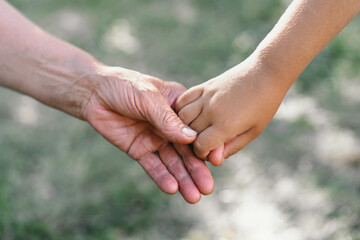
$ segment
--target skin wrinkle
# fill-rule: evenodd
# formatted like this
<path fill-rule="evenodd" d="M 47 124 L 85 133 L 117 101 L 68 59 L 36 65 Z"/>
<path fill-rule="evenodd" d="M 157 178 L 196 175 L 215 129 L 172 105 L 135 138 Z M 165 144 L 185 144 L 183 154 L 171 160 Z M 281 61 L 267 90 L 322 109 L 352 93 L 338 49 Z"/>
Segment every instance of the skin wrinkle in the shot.
<path fill-rule="evenodd" d="M 170 146 L 170 144 L 166 144 L 161 148 L 159 150 L 160 156 L 162 155 L 164 156 L 169 155 L 173 155 L 173 157 L 168 157 L 166 158 L 171 160 L 170 161 L 166 161 L 166 165 L 171 172 L 178 172 L 178 173 L 180 175 L 174 174 L 178 176 L 177 179 L 179 183 L 185 178 L 190 178 L 190 177 L 189 173 L 185 171 L 186 166 L 184 169 L 184 171 L 179 172 L 176 170 L 179 169 L 183 169 L 178 166 L 175 165 L 181 165 L 182 167 L 184 166 L 183 162 L 184 156 L 181 155 L 181 159 L 177 154 L 176 156 L 177 151 Z"/>
<path fill-rule="evenodd" d="M 161 182 L 161 179 L 165 176 L 167 176 L 167 173 L 163 171 L 161 171 L 163 172 L 157 175 L 158 174 L 153 174 L 157 177 L 153 180 L 155 180 L 155 182 Z"/>
<path fill-rule="evenodd" d="M 96 91 L 102 93 L 98 95 L 101 99 L 113 109 L 117 109 L 122 112 L 130 113 L 140 108 L 133 108 L 135 95 L 133 90 L 134 86 L 129 80 L 125 80 L 124 74 L 121 78 L 110 76 L 106 78 L 100 82 L 100 87 L 103 91 Z M 123 98 L 126 102 L 120 106 L 118 103 L 123 102 Z M 115 96 L 116 100 L 113 102 L 112 100 Z M 125 116 L 128 117 L 135 117 L 130 115 Z M 119 96 L 118 92 L 120 90 L 121 94 Z M 130 102 L 129 99 L 133 99 Z M 110 88 L 110 93 L 108 92 Z M 115 86 L 112 85 L 115 83 Z"/>
<path fill-rule="evenodd" d="M 155 176 L 156 176 L 155 181 L 156 182 L 162 178 L 166 175 L 167 175 L 167 173 L 163 171 L 159 170 L 160 169 L 164 167 L 162 163 L 160 161 L 158 162 L 154 165 L 152 166 L 151 170 L 154 172 L 156 172 L 156 174 L 151 174 Z M 157 173 L 160 172 L 159 174 Z"/>
<path fill-rule="evenodd" d="M 142 125 L 147 124 L 145 121 L 143 122 L 133 122 L 135 123 L 125 125 L 125 128 L 126 130 L 132 128 L 137 125 Z M 148 128 L 150 127 L 145 127 Z M 138 135 L 140 135 L 139 133 Z"/>
<path fill-rule="evenodd" d="M 127 151 L 125 148 L 125 151 L 128 155 L 132 157 L 136 160 L 143 156 L 137 154 L 137 152 L 138 152 L 136 148 L 139 146 L 137 146 L 138 142 L 140 142 L 144 139 L 143 135 L 149 131 L 147 128 L 144 128 L 144 129 L 136 134 L 134 139 L 130 143 Z M 133 150 L 134 148 L 135 146 L 135 150 Z M 139 137 L 140 135 L 140 139 Z M 151 152 L 153 152 L 152 150 Z"/>
<path fill-rule="evenodd" d="M 177 152 L 171 148 L 169 144 L 168 143 L 166 147 L 159 151 L 161 158 L 166 158 L 165 165 L 177 180 L 178 184 L 178 188 L 181 194 L 186 196 L 187 195 L 191 194 L 193 196 L 187 200 L 191 202 L 196 202 L 200 200 L 201 196 L 199 191 L 196 186 L 196 185 L 191 179 L 191 178 L 190 174 L 186 171 L 186 167 L 184 166 L 183 162 L 179 156 L 177 156 Z"/>
<path fill-rule="evenodd" d="M 80 103 L 85 102 L 83 98 L 89 99 L 90 92 L 84 87 L 80 87 L 76 88 L 67 80 L 74 78 L 76 79 L 77 73 L 70 73 L 67 69 L 62 67 L 55 64 L 49 60 L 45 60 L 37 57 L 31 56 L 25 53 L 19 54 L 10 55 L 10 59 L 18 58 L 27 65 L 31 66 L 32 65 L 36 66 L 31 69 L 32 74 L 31 75 L 36 77 L 36 78 L 40 85 L 48 91 L 52 93 L 51 98 L 49 98 L 49 105 L 56 106 L 60 104 L 58 100 L 65 99 L 69 99 L 68 105 L 69 111 L 74 112 L 79 112 L 83 107 Z M 12 73 L 16 73 L 19 69 L 14 67 L 19 64 L 12 64 L 8 61 L 6 65 L 8 74 L 9 74 L 9 66 Z M 33 92 L 38 92 L 34 85 L 30 91 Z M 36 97 L 41 101 L 44 99 L 40 97 Z M 50 79 L 53 81 L 46 81 L 43 79 Z M 18 88 L 21 88 L 21 85 L 25 85 L 25 83 L 18 86 Z M 83 114 L 81 113 L 78 117 Z"/>
<path fill-rule="evenodd" d="M 199 164 L 196 164 L 196 167 L 193 161 L 187 161 L 187 162 L 190 166 L 186 168 L 189 170 L 190 175 L 191 175 L 200 169 L 201 165 L 200 167 Z M 190 159 L 190 155 L 188 152 L 188 156 Z M 203 163 L 205 164 L 204 161 Z M 192 153 L 191 154 L 192 156 Z"/>
<path fill-rule="evenodd" d="M 149 153 L 145 155 L 137 160 L 140 164 L 140 165 L 144 167 L 145 170 L 149 172 L 149 176 L 158 184 L 159 184 L 161 178 L 162 178 L 168 174 L 167 172 L 159 170 L 159 168 L 162 168 L 163 166 L 160 161 L 158 162 L 154 165 L 149 164 L 149 161 L 146 159 L 148 158 L 152 157 L 150 156 L 156 157 L 156 155 L 152 153 Z M 160 172 L 159 174 L 157 173 Z"/>
<path fill-rule="evenodd" d="M 183 124 L 179 118 L 169 118 L 172 122 L 161 122 L 161 115 L 166 115 L 165 112 L 175 115 L 167 103 L 173 105 L 175 101 L 185 90 L 180 83 L 167 83 L 162 80 L 150 77 L 134 71 L 118 67 L 110 67 L 99 62 L 86 52 L 54 37 L 43 31 L 23 16 L 8 3 L 0 0 L 0 85 L 33 97 L 41 102 L 87 122 L 106 139 L 121 150 L 136 158 L 140 164 L 152 179 L 156 179 L 160 189 L 167 193 L 173 193 L 178 190 L 176 179 L 163 164 L 170 159 L 160 159 L 156 153 L 163 144 L 169 143 L 169 139 L 177 143 L 188 144 L 196 138 L 180 134 Z M 192 186 L 185 186 L 181 193 L 186 201 L 193 203 L 197 201 L 198 195 Z M 214 181 L 208 173 L 201 181 L 208 188 L 212 187 Z M 172 166 L 174 172 L 186 171 L 185 166 L 176 164 Z M 188 181 L 199 181 L 199 177 L 195 176 Z M 204 166 L 201 172 L 209 172 L 208 168 Z M 153 111 L 160 108 L 165 113 Z M 157 169 L 152 169 L 155 165 Z M 162 129 L 166 127 L 167 131 Z"/>
<path fill-rule="evenodd" d="M 138 94 L 132 89 L 136 89 L 136 91 L 140 91 L 140 89 L 137 89 L 137 88 L 139 84 L 137 83 L 138 79 L 134 79 L 134 81 L 129 81 L 129 83 L 131 90 L 130 92 L 132 93 L 131 97 L 126 98 L 129 99 L 130 99 L 130 106 L 134 106 L 135 108 L 133 109 L 142 109 L 142 102 L 144 101 L 143 96 L 144 95 L 139 94 L 141 97 L 140 102 L 137 98 Z M 144 115 L 141 112 L 140 114 L 142 119 L 146 119 Z"/>
<path fill-rule="evenodd" d="M 176 169 L 180 169 L 174 165 L 180 164 L 182 163 L 181 160 L 181 158 L 177 156 L 173 157 L 169 157 L 169 155 L 173 155 L 171 154 L 171 150 L 172 150 L 168 144 L 164 147 L 165 148 L 159 149 L 160 157 L 162 154 L 167 155 L 168 155 L 168 158 L 166 158 L 171 160 L 166 162 L 165 166 L 166 165 L 170 171 L 171 172 L 176 171 Z M 187 174 L 183 172 L 181 175 L 182 177 L 185 174 L 185 177 L 188 176 Z M 179 183 L 180 183 L 181 176 L 179 180 L 179 178 L 177 179 Z"/>
<path fill-rule="evenodd" d="M 143 109 L 146 107 L 142 105 L 144 104 L 148 104 L 148 100 L 157 96 L 158 92 L 154 93 L 155 89 L 150 89 L 151 86 L 148 83 L 147 86 L 141 84 L 141 82 L 138 77 L 132 77 L 130 81 L 129 80 L 125 80 L 121 81 L 121 88 L 120 87 L 113 90 L 119 89 L 122 89 L 122 93 L 126 94 L 123 98 L 127 100 L 127 104 L 124 104 L 125 107 L 127 107 L 126 112 L 134 112 L 135 109 L 136 111 L 136 116 L 137 114 L 140 119 L 146 120 L 144 119 L 149 119 L 149 114 L 150 116 L 154 113 L 145 113 L 137 111 L 137 109 Z M 124 91 L 124 88 L 128 88 L 131 90 L 127 91 Z M 119 95 L 114 92 L 113 95 L 118 96 L 116 95 Z M 127 117 L 135 117 L 130 115 Z M 123 78 L 127 78 L 124 75 Z M 119 100 L 118 102 L 123 102 Z M 116 108 L 116 106 L 113 107 Z"/>
<path fill-rule="evenodd" d="M 147 126 L 144 130 L 138 133 L 137 134 L 135 139 L 131 142 L 127 152 L 128 155 L 132 157 L 136 160 L 140 158 L 141 156 L 142 155 L 138 155 L 138 149 L 136 148 L 139 148 L 138 142 L 140 142 L 144 141 L 145 137 L 140 137 L 144 135 L 144 133 L 150 132 L 149 128 Z M 159 137 L 156 137 L 152 135 L 150 135 L 153 140 L 149 142 L 156 142 L 158 143 L 154 146 L 156 149 L 162 144 L 162 140 L 159 140 Z M 154 152 L 154 149 L 148 149 L 152 152 Z M 146 134 L 145 136 L 147 136 Z"/>
<path fill-rule="evenodd" d="M 145 108 L 149 111 L 147 111 L 141 114 L 141 117 L 144 119 L 152 119 L 153 115 L 154 117 L 154 112 L 152 112 L 153 108 L 146 107 L 145 105 L 150 104 L 154 104 L 156 103 L 151 103 L 150 99 L 157 99 L 157 94 L 158 96 L 159 92 L 154 93 L 153 90 L 146 90 L 148 91 L 141 90 L 142 94 L 139 94 L 142 96 L 141 99 L 135 98 L 133 99 L 136 109 L 141 109 Z M 160 116 L 157 114 L 155 114 L 155 116 Z M 158 110 L 157 108 L 155 111 Z"/>
<path fill-rule="evenodd" d="M 165 122 L 175 122 L 175 121 L 177 118 L 178 117 L 174 114 L 169 112 L 165 112 L 167 113 L 163 114 L 162 119 L 159 120 L 164 123 Z M 173 130 L 164 129 L 164 133 L 165 132 L 171 133 Z"/>
<path fill-rule="evenodd" d="M 191 161 L 187 161 L 187 163 L 191 166 L 186 167 L 186 168 L 188 171 L 190 175 L 191 175 L 199 169 L 199 167 L 195 167 L 193 163 Z M 188 158 L 186 157 L 182 157 L 186 159 Z"/>
<path fill-rule="evenodd" d="M 183 176 L 188 177 L 189 175 L 184 173 L 183 171 L 176 171 L 176 169 L 179 169 L 179 165 L 182 165 L 180 161 L 182 160 L 179 158 L 175 159 L 175 157 L 173 161 L 172 159 L 171 162 L 166 162 L 165 165 L 174 176 L 176 176 L 177 180 L 180 186 L 181 184 L 181 180 Z"/>
<path fill-rule="evenodd" d="M 190 178 L 190 174 L 187 172 L 185 171 L 181 173 L 177 180 L 178 181 L 180 186 L 182 185 L 181 182 L 185 181 L 183 180 L 188 180 Z M 174 163 L 176 164 L 180 164 L 182 162 L 176 162 L 178 163 Z"/>
<path fill-rule="evenodd" d="M 129 150 L 131 146 L 130 145 L 134 144 L 134 142 L 141 134 L 142 133 L 147 132 L 145 131 L 149 128 L 148 127 L 144 127 L 140 132 L 137 132 L 136 137 L 130 144 L 129 142 L 129 146 L 125 147 L 124 145 L 124 152 L 126 152 L 129 156 Z M 143 125 L 147 123 L 145 122 L 135 122 L 134 120 L 134 122 L 130 124 L 126 124 L 125 126 L 120 126 L 127 131 L 131 131 L 128 129 L 132 129 L 134 126 L 139 125 Z M 122 141 L 122 139 L 120 139 L 118 143 L 117 141 L 113 142 L 114 145 L 117 146 L 121 145 Z M 109 140 L 114 139 L 117 137 L 118 133 L 113 133 L 116 135 L 112 136 L 109 136 Z M 124 132 L 123 135 L 126 135 L 130 133 Z M 113 120 L 107 120 L 105 121 L 113 122 Z M 98 131 L 99 131 L 97 127 L 96 129 Z M 102 109 L 101 111 L 103 111 Z"/>
<path fill-rule="evenodd" d="M 186 169 L 190 176 L 195 178 L 200 177 L 200 179 L 204 179 L 208 176 L 209 176 L 210 172 L 205 172 L 203 171 L 206 166 L 205 162 L 195 158 L 191 149 L 182 145 L 176 144 L 174 144 L 175 150 L 182 158 Z M 200 182 L 194 181 L 195 184 L 201 192 L 202 194 L 207 195 L 214 191 L 214 186 L 212 185 L 207 185 L 207 186 L 203 184 L 205 182 Z"/>
<path fill-rule="evenodd" d="M 131 154 L 131 149 L 139 135 L 145 132 L 146 130 L 145 128 L 143 131 L 135 135 L 136 139 L 135 137 L 131 142 L 129 142 L 128 146 L 123 146 L 123 148 L 124 152 L 128 154 L 128 155 L 133 157 L 136 160 L 138 160 L 138 157 L 134 157 L 136 156 L 133 154 Z M 117 147 L 118 146 L 122 145 L 122 139 L 118 140 L 120 141 L 114 141 L 114 143 Z M 117 139 L 114 137 L 112 137 L 112 139 Z"/>
<path fill-rule="evenodd" d="M 52 92 L 54 97 L 50 100 L 49 105 L 58 105 L 59 99 L 68 99 L 68 107 L 71 112 L 76 112 L 83 107 L 80 105 L 82 99 L 89 99 L 90 93 L 84 88 L 79 88 L 77 84 L 75 88 L 71 81 L 69 83 L 68 79 L 76 79 L 76 74 L 67 72 L 66 69 L 48 62 L 39 62 L 40 66 L 36 74 L 41 83 L 42 86 Z M 41 79 L 52 79 L 52 81 L 44 81 Z"/>
<path fill-rule="evenodd" d="M 99 87 L 99 83 L 98 85 L 95 81 L 91 81 L 88 79 L 93 79 L 95 74 L 91 73 L 85 73 L 82 75 L 72 83 L 70 87 L 73 88 L 76 86 L 80 86 L 81 90 L 87 92 L 88 94 L 84 96 L 80 99 L 81 105 L 80 115 L 82 120 L 86 120 L 86 109 L 94 95 L 95 89 Z M 86 85 L 90 87 L 87 91 Z"/>

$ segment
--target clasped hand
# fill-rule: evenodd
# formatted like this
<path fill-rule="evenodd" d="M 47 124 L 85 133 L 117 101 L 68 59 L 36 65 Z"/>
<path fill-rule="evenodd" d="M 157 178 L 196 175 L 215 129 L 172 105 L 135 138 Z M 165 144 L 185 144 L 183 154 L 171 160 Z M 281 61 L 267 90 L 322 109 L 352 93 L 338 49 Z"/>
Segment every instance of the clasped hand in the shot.
<path fill-rule="evenodd" d="M 102 135 L 110 142 L 136 160 L 163 192 L 171 194 L 175 193 L 179 190 L 185 200 L 192 204 L 199 201 L 202 194 L 209 194 L 213 191 L 214 185 L 213 179 L 209 170 L 205 163 L 194 155 L 188 144 L 194 141 L 197 133 L 187 127 L 178 117 L 171 107 L 175 106 L 176 100 L 187 90 L 181 84 L 174 82 L 168 82 L 133 71 L 121 68 L 101 67 L 94 83 L 93 91 L 89 100 L 84 109 L 84 118 Z"/>

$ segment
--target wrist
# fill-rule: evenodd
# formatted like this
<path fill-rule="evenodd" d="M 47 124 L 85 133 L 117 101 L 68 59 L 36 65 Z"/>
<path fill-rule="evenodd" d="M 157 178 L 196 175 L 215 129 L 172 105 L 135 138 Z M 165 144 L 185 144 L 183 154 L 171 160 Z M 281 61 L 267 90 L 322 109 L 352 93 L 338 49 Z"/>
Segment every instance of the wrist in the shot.
<path fill-rule="evenodd" d="M 65 58 L 63 58 L 61 62 L 48 62 L 46 66 L 38 70 L 40 72 L 45 72 L 41 74 L 47 77 L 42 79 L 38 76 L 33 77 L 40 80 L 33 81 L 39 86 L 36 91 L 23 92 L 35 98 L 49 106 L 53 107 L 77 118 L 84 120 L 84 110 L 94 93 L 97 85 L 100 81 L 100 68 L 104 66 L 90 55 L 80 50 L 80 51 L 69 52 Z"/>
<path fill-rule="evenodd" d="M 74 58 L 74 64 L 77 68 L 76 72 L 76 76 L 71 79 L 67 85 L 68 85 L 67 93 L 64 99 L 65 105 L 61 105 L 59 108 L 65 112 L 73 116 L 82 120 L 86 120 L 86 113 L 85 115 L 86 108 L 92 98 L 98 94 L 97 92 L 101 83 L 105 78 L 104 72 L 103 70 L 106 66 L 89 55 L 90 56 L 80 56 Z"/>
<path fill-rule="evenodd" d="M 224 80 L 229 81 L 229 79 L 237 85 L 251 89 L 249 91 L 259 96 L 274 100 L 277 99 L 281 101 L 286 94 L 289 89 L 296 78 L 293 78 L 284 74 L 265 57 L 260 55 L 256 52 L 255 52 L 240 64 L 229 70 L 217 77 L 219 81 Z"/>
<path fill-rule="evenodd" d="M 295 68 L 288 65 L 283 59 L 284 53 L 280 56 L 273 54 L 273 50 L 265 48 L 266 49 L 260 49 L 258 48 L 248 59 L 252 64 L 256 66 L 255 68 L 257 72 L 263 73 L 263 79 L 268 79 L 271 85 L 276 86 L 277 89 L 286 93 L 304 69 L 301 65 L 297 65 Z"/>

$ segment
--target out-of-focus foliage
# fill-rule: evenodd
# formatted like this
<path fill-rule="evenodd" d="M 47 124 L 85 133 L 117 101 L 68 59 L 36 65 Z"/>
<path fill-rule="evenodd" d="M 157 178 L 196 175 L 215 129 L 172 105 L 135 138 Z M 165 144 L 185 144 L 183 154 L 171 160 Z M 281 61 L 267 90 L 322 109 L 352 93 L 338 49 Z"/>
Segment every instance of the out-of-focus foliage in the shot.
<path fill-rule="evenodd" d="M 360 178 L 358 173 L 360 140 L 360 99 L 358 95 L 360 88 L 360 21 L 356 18 L 310 65 L 300 77 L 279 114 L 260 138 L 221 168 L 213 169 L 217 188 L 214 194 L 204 199 L 196 206 L 189 206 L 178 196 L 167 196 L 159 191 L 137 164 L 107 142 L 85 124 L 5 89 L 0 89 L 0 239 L 193 239 L 235 239 L 239 236 L 250 240 L 262 234 L 271 240 L 270 230 L 277 233 L 273 239 L 355 239 L 360 237 L 360 191 Z M 51 33 L 84 49 L 105 63 L 129 68 L 181 83 L 188 87 L 201 83 L 218 75 L 245 59 L 272 28 L 290 2 L 283 0 L 171 0 L 167 1 L 127 0 L 68 0 L 56 1 L 34 0 L 12 0 L 11 3 L 32 20 Z M 253 224 L 257 228 L 251 236 Z"/>

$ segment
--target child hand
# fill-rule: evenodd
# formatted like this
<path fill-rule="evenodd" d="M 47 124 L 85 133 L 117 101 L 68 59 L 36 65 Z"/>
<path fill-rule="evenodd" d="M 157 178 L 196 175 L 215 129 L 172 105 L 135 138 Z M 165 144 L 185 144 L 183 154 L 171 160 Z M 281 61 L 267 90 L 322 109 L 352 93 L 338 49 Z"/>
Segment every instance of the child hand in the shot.
<path fill-rule="evenodd" d="M 221 165 L 225 159 L 238 151 L 244 147 L 254 139 L 264 130 L 275 114 L 288 88 L 283 88 L 277 78 L 263 67 L 259 62 L 248 59 L 239 65 L 219 76 L 204 83 L 190 89 L 179 98 L 176 105 L 176 109 L 180 118 L 193 129 L 199 133 L 198 137 L 193 144 L 195 153 L 199 158 L 208 160 L 215 166 Z"/>
<path fill-rule="evenodd" d="M 224 159 L 233 154 L 244 147 L 261 133 L 268 124 L 277 110 L 285 94 L 292 84 L 311 61 L 327 43 L 341 31 L 360 11 L 360 1 L 354 0 L 320 0 L 314 1 L 298 0 L 293 1 L 274 28 L 260 44 L 249 58 L 238 66 L 211 80 L 189 90 L 180 97 L 177 103 L 177 108 L 180 118 L 192 128 L 200 133 L 194 143 L 194 150 L 198 157 L 209 160 L 213 165 L 220 165 Z"/>

